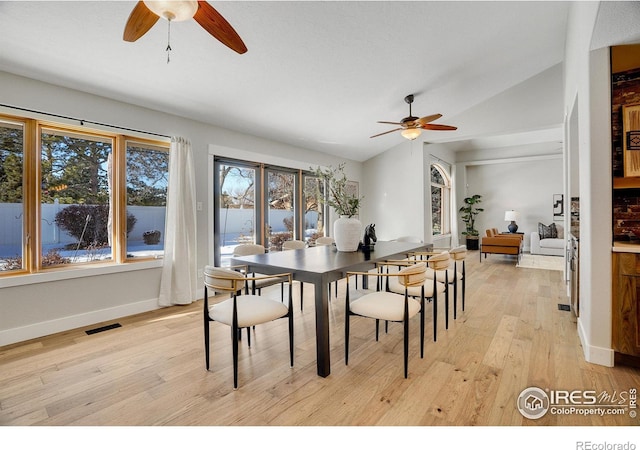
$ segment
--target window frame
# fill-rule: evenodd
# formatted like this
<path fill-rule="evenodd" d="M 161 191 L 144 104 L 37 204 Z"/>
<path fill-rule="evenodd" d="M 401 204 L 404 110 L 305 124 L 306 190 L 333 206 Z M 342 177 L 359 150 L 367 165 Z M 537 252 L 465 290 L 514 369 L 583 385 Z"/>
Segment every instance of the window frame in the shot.
<path fill-rule="evenodd" d="M 433 204 L 431 204 L 431 213 L 432 217 L 431 221 L 432 231 L 432 236 L 443 236 L 450 235 L 452 227 L 451 220 L 451 178 L 444 167 L 436 162 L 432 162 L 429 167 L 429 191 L 430 199 L 433 198 L 432 190 L 435 186 L 441 190 L 440 220 L 441 226 L 441 232 L 437 235 L 433 229 L 434 218 L 433 215 Z M 434 168 L 438 171 L 444 181 L 444 184 L 437 183 L 432 180 L 431 173 Z"/>
<path fill-rule="evenodd" d="M 126 193 L 126 147 L 128 142 L 152 146 L 170 152 L 170 140 L 151 139 L 132 134 L 126 134 L 45 120 L 2 113 L 0 117 L 0 121 L 23 125 L 23 173 L 22 178 L 23 194 L 22 255 L 23 264 L 21 269 L 0 271 L 0 287 L 14 286 L 34 282 L 43 282 L 81 276 L 90 276 L 100 273 L 109 273 L 161 266 L 161 258 L 152 256 L 131 258 L 127 258 L 126 217 L 127 198 Z M 42 197 L 41 176 L 41 138 L 43 130 L 111 141 L 112 147 L 113 227 L 111 235 L 112 240 L 111 259 L 98 261 L 63 264 L 42 268 L 42 216 L 41 203 Z M 67 275 L 59 275 L 64 271 Z"/>

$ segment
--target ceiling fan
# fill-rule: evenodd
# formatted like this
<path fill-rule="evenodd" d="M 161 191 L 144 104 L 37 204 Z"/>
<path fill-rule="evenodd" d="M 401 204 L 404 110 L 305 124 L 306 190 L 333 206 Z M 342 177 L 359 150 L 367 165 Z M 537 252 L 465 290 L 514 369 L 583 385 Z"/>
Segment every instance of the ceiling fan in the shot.
<path fill-rule="evenodd" d="M 138 1 L 131 13 L 126 24 L 123 36 L 124 41 L 134 42 L 148 32 L 157 21 L 161 17 L 169 21 L 169 25 L 173 21 L 184 21 L 192 18 L 210 34 L 226 46 L 240 54 L 246 53 L 247 49 L 241 38 L 223 16 L 206 1 Z M 169 45 L 167 50 L 171 50 Z"/>
<path fill-rule="evenodd" d="M 395 125 L 399 125 L 400 127 L 378 134 L 371 136 L 373 138 L 397 131 L 401 131 L 402 136 L 410 140 L 414 140 L 421 134 L 421 130 L 452 131 L 457 129 L 457 127 L 447 125 L 435 124 L 430 123 L 443 116 L 440 114 L 435 114 L 419 118 L 412 115 L 411 106 L 415 96 L 412 94 L 405 97 L 405 102 L 409 104 L 409 115 L 399 122 L 377 121 L 379 123 Z"/>

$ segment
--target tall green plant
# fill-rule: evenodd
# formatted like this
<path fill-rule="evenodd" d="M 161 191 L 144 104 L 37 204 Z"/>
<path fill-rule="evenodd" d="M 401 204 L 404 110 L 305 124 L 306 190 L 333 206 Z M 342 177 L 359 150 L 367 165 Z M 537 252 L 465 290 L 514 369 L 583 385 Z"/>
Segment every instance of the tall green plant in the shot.
<path fill-rule="evenodd" d="M 464 199 L 465 206 L 462 207 L 458 210 L 461 214 L 461 218 L 466 226 L 466 230 L 461 234 L 468 236 L 479 236 L 479 231 L 475 229 L 475 224 L 476 216 L 485 209 L 475 206 L 479 203 L 481 203 L 481 195 L 475 194 L 475 195 L 468 197 Z"/>

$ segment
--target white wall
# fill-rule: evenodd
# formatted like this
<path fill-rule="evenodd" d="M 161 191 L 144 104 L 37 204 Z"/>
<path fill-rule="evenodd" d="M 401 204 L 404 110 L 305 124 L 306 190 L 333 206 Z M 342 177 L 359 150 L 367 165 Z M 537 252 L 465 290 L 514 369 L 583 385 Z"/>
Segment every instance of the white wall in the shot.
<path fill-rule="evenodd" d="M 495 228 L 506 233 L 508 222 L 504 221 L 505 210 L 514 210 L 520 213 L 520 218 L 517 222 L 519 232 L 525 232 L 524 250 L 528 251 L 530 247 L 530 233 L 537 230 L 538 221 L 548 225 L 553 222 L 552 207 L 553 195 L 563 193 L 563 174 L 562 153 L 556 153 L 555 155 L 497 159 L 460 163 L 458 172 L 466 186 L 465 197 L 477 194 L 482 195 L 482 202 L 479 206 L 485 210 L 477 216 L 476 227 L 483 236 L 487 228 Z M 562 225 L 562 221 L 556 223 Z"/>
<path fill-rule="evenodd" d="M 395 147 L 363 163 L 363 172 L 367 174 L 362 184 L 366 196 L 361 217 L 363 224 L 370 223 L 376 223 L 376 233 L 379 240 L 391 240 L 401 236 L 408 235 L 421 237 L 425 242 L 431 242 L 429 237 L 425 236 L 425 212 L 431 209 L 425 209 L 423 144 L 418 141 L 408 141 L 399 136 L 403 141 Z"/>
<path fill-rule="evenodd" d="M 613 351 L 611 347 L 611 249 L 612 237 L 611 214 L 611 131 L 610 99 L 609 53 L 607 48 L 591 51 L 591 39 L 600 6 L 598 2 L 576 2 L 571 5 L 566 42 L 565 81 L 564 104 L 567 118 L 577 100 L 578 107 L 578 121 L 580 224 L 580 316 L 578 320 L 578 330 L 586 361 L 609 366 L 613 366 Z"/>
<path fill-rule="evenodd" d="M 83 326 L 157 308 L 161 267 L 157 261 L 134 266 L 139 270 L 115 266 L 101 269 L 87 268 L 55 274 L 50 273 L 0 278 L 0 346 L 76 327 Z M 4 104 L 136 129 L 160 134 L 181 136 L 191 140 L 195 160 L 197 201 L 202 202 L 205 208 L 197 213 L 197 240 L 198 244 L 197 267 L 201 268 L 209 262 L 208 241 L 209 218 L 212 212 L 208 203 L 209 146 L 213 144 L 230 149 L 237 149 L 237 155 L 247 150 L 256 155 L 275 156 L 283 161 L 289 161 L 304 168 L 317 165 L 335 165 L 343 161 L 328 155 L 234 132 L 187 119 L 5 73 L 0 71 L 0 97 Z M 360 182 L 361 163 L 346 160 L 348 178 Z M 13 109 L 0 109 L 4 114 L 22 115 Z"/>

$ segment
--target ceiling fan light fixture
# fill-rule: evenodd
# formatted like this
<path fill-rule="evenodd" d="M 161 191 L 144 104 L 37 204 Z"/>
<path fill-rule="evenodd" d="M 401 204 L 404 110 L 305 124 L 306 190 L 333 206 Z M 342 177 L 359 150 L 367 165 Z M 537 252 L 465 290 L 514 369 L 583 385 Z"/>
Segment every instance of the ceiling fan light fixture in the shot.
<path fill-rule="evenodd" d="M 190 1 L 175 1 L 167 0 L 163 1 L 153 0 L 145 0 L 144 3 L 147 7 L 150 10 L 155 14 L 167 20 L 174 21 L 184 21 L 193 18 L 198 9 L 198 3 L 196 0 Z"/>
<path fill-rule="evenodd" d="M 421 130 L 417 128 L 408 128 L 401 131 L 401 135 L 405 138 L 409 140 L 414 140 L 421 135 Z"/>

